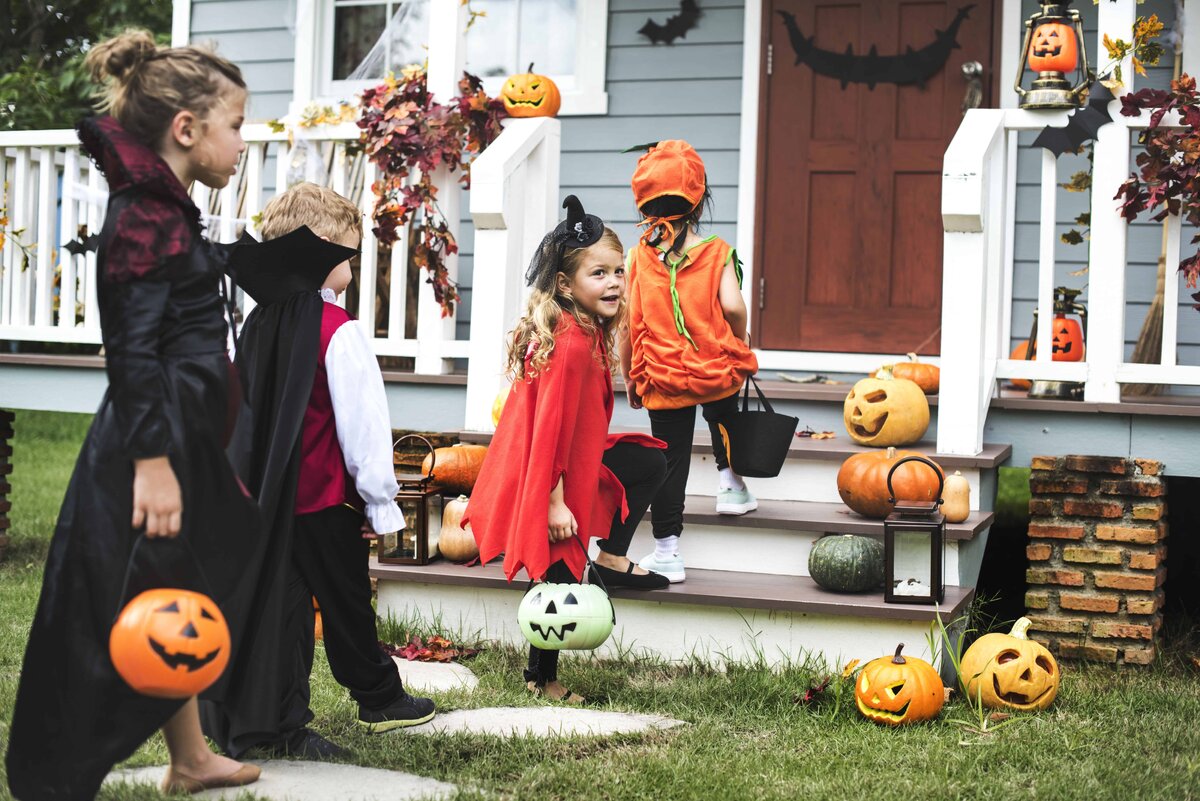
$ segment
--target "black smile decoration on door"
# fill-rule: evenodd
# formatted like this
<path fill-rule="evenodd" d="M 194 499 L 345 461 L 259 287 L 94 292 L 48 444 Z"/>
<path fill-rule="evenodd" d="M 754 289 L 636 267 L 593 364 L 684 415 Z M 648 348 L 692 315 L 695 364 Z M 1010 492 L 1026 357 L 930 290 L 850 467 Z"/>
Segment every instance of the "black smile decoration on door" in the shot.
<path fill-rule="evenodd" d="M 923 88 L 926 81 L 942 69 L 952 50 L 960 48 L 956 40 L 958 30 L 967 18 L 974 5 L 970 4 L 960 8 L 947 30 L 935 30 L 934 41 L 918 50 L 907 47 L 904 54 L 880 56 L 873 45 L 866 55 L 853 54 L 853 46 L 848 44 L 845 52 L 841 54 L 815 47 L 813 36 L 807 37 L 801 31 L 793 14 L 783 11 L 778 11 L 784 22 L 790 42 L 796 55 L 795 65 L 806 64 L 816 73 L 839 80 L 843 89 L 851 82 L 864 83 L 872 90 L 878 83 L 892 83 L 900 85 L 917 84 Z"/>

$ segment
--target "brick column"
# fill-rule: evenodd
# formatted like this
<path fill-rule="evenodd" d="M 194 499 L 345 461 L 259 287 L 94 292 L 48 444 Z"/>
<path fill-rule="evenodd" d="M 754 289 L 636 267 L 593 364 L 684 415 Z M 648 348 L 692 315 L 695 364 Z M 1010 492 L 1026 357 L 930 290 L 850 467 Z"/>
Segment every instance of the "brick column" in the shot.
<path fill-rule="evenodd" d="M 1156 654 L 1155 638 L 1161 626 L 1166 552 L 1166 485 L 1161 462 L 1141 459 L 1129 460 L 1114 457 L 1068 456 L 1064 457 L 1035 457 L 1032 462 L 1026 605 L 1032 622 L 1030 637 L 1046 644 L 1057 656 L 1131 665 L 1150 665 Z"/>
<path fill-rule="evenodd" d="M 4 556 L 9 540 L 8 536 L 11 486 L 9 480 L 12 470 L 12 445 L 14 413 L 0 409 L 0 559 Z"/>

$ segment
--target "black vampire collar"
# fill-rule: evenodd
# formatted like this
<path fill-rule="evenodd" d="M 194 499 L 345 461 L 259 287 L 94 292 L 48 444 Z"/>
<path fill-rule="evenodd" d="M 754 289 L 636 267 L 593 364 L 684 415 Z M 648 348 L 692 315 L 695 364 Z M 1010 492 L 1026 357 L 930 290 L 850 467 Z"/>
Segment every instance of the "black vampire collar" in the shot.
<path fill-rule="evenodd" d="M 229 264 L 237 284 L 259 305 L 274 303 L 297 293 L 319 291 L 332 269 L 357 254 L 357 250 L 327 241 L 314 234 L 307 226 L 302 226 L 289 233 L 274 239 L 261 242 L 246 232 L 232 249 Z"/>

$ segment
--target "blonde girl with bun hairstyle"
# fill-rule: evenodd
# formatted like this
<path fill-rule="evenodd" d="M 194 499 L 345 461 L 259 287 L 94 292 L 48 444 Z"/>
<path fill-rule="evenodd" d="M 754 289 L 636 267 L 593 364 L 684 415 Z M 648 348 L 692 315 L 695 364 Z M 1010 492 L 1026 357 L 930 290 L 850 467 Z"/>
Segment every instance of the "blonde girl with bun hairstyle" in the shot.
<path fill-rule="evenodd" d="M 94 46 L 86 62 L 101 89 L 99 108 L 105 114 L 82 120 L 77 127 L 82 146 L 108 180 L 109 199 L 97 255 L 97 291 L 109 386 L 83 445 L 52 537 L 38 608 L 30 631 L 9 737 L 6 780 L 17 799 L 92 799 L 113 765 L 129 757 L 157 729 L 162 729 L 171 758 L 162 787 L 168 793 L 253 783 L 260 770 L 210 752 L 201 732 L 195 697 L 175 700 L 140 695 L 121 680 L 110 659 L 108 641 L 114 618 L 125 603 L 146 589 L 174 587 L 207 593 L 227 619 L 234 651 L 244 628 L 251 588 L 242 578 L 261 557 L 258 513 L 224 456 L 224 440 L 234 424 L 241 392 L 230 379 L 222 251 L 204 238 L 200 212 L 187 193 L 194 182 L 222 189 L 235 173 L 244 144 L 240 133 L 248 93 L 238 67 L 202 47 L 158 47 L 147 31 L 131 31 Z M 199 638 L 206 622 L 179 619 L 179 638 Z M 156 613 L 182 616 L 169 605 Z M 220 696 L 220 680 L 205 692 Z"/>

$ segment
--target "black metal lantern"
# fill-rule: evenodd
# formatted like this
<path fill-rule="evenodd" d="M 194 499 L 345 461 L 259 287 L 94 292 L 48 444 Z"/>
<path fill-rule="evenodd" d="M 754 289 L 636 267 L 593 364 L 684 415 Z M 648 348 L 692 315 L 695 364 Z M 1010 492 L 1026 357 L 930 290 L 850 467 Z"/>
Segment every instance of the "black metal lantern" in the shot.
<path fill-rule="evenodd" d="M 432 455 L 429 475 L 396 473 L 396 478 L 399 485 L 396 501 L 404 515 L 405 527 L 402 531 L 381 534 L 378 541 L 378 559 L 380 563 L 393 564 L 426 565 L 439 555 L 438 545 L 443 511 L 443 500 L 440 487 L 433 483 L 436 457 L 432 444 L 421 435 L 410 434 L 402 437 L 393 444 L 393 451 L 403 440 L 411 438 L 420 439 L 429 448 Z"/>
<path fill-rule="evenodd" d="M 943 554 L 945 538 L 945 518 L 940 509 L 944 480 L 941 470 L 932 461 L 920 456 L 909 456 L 896 461 L 887 475 L 888 501 L 894 504 L 893 511 L 884 521 L 885 573 L 885 603 L 941 603 L 944 598 Z M 935 501 L 898 500 L 892 487 L 892 476 L 900 465 L 911 461 L 923 462 L 938 475 L 939 485 Z"/>
<path fill-rule="evenodd" d="M 1020 97 L 1019 106 L 1024 109 L 1072 109 L 1082 105 L 1086 89 L 1094 79 L 1087 57 L 1082 21 L 1078 11 L 1070 7 L 1071 0 L 1040 0 L 1041 10 L 1033 14 L 1025 23 L 1025 35 L 1014 88 Z M 1027 67 L 1038 75 L 1028 90 L 1022 87 L 1022 78 Z M 1072 70 L 1076 71 L 1078 79 L 1074 87 L 1065 75 Z"/>

